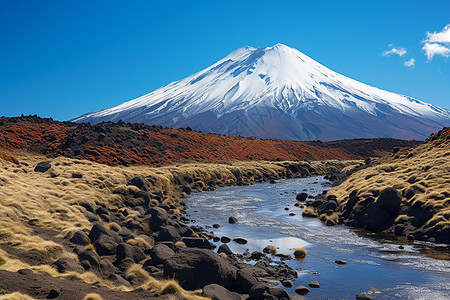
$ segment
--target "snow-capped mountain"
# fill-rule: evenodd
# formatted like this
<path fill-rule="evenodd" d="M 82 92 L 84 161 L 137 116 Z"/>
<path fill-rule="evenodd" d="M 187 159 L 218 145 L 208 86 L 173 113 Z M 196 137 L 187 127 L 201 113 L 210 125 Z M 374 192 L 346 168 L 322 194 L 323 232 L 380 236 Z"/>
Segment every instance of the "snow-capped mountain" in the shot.
<path fill-rule="evenodd" d="M 330 70 L 297 50 L 281 44 L 259 48 L 245 47 L 236 50 L 223 59 L 206 69 L 181 80 L 169 84 L 141 97 L 113 107 L 85 114 L 73 120 L 77 122 L 123 121 L 152 124 L 173 127 L 189 127 L 198 130 L 228 135 L 254 136 L 264 138 L 307 140 L 329 140 L 357 138 L 388 137 L 406 139 L 425 139 L 430 133 L 450 125 L 450 111 L 409 97 L 379 89 L 354 80 Z"/>

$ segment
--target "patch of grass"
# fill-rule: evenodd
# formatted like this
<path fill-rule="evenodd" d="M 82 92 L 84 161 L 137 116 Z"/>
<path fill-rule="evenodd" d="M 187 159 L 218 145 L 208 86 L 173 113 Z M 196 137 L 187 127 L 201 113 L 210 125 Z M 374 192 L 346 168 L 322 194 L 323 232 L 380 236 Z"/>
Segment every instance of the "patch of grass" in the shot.
<path fill-rule="evenodd" d="M 187 248 L 186 244 L 184 242 L 180 241 L 179 241 L 174 244 L 174 245 L 179 248 Z"/>
<path fill-rule="evenodd" d="M 83 299 L 84 300 L 103 300 L 103 299 L 99 294 L 93 293 L 89 293 L 88 295 L 87 293 Z"/>
<path fill-rule="evenodd" d="M 2 151 L 0 151 L 0 159 L 4 160 L 5 161 L 11 162 L 15 164 L 19 164 L 20 163 L 18 159 L 14 156 L 10 154 L 8 154 Z"/>
<path fill-rule="evenodd" d="M 307 252 L 306 251 L 304 248 L 296 248 L 294 252 L 294 256 L 297 258 L 302 258 L 306 257 Z"/>
<path fill-rule="evenodd" d="M 152 246 L 146 241 L 142 238 L 140 237 L 136 237 L 132 239 L 130 239 L 126 242 L 134 246 L 139 246 L 141 248 L 152 249 Z"/>
<path fill-rule="evenodd" d="M 1 295 L 0 298 L 2 300 L 34 300 L 36 299 L 32 297 L 18 292 L 13 292 L 15 293 Z"/>
<path fill-rule="evenodd" d="M 120 232 L 121 228 L 122 227 L 118 224 L 114 222 L 111 222 L 107 224 L 106 227 L 116 232 Z"/>

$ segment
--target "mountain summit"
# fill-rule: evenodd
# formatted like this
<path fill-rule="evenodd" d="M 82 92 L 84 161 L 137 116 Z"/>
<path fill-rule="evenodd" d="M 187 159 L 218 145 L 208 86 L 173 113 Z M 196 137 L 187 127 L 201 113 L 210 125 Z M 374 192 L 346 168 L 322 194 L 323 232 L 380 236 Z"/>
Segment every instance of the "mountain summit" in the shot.
<path fill-rule="evenodd" d="M 254 136 L 264 138 L 303 140 L 331 140 L 353 138 L 387 137 L 405 139 L 425 139 L 430 133 L 450 125 L 450 111 L 409 97 L 379 89 L 354 80 L 330 70 L 297 50 L 282 44 L 277 44 L 271 47 L 252 48 L 247 46 L 236 50 L 213 65 L 184 79 L 171 83 L 143 96 L 116 106 L 85 114 L 73 120 L 79 122 L 124 121 L 176 127 L 190 127 L 197 130 L 228 135 Z"/>

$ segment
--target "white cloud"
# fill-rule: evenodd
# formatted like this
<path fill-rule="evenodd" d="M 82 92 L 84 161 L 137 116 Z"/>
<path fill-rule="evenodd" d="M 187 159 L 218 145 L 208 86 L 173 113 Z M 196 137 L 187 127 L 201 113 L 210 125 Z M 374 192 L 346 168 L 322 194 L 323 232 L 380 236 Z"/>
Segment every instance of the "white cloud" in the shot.
<path fill-rule="evenodd" d="M 438 32 L 434 32 L 432 33 L 428 32 L 426 33 L 427 37 L 425 41 L 423 42 L 432 43 L 450 43 L 450 24 L 449 24 L 445 26 L 442 31 Z"/>
<path fill-rule="evenodd" d="M 431 61 L 435 55 L 440 55 L 445 57 L 449 57 L 450 55 L 450 49 L 443 45 L 435 43 L 425 43 L 425 44 L 422 49 L 424 50 L 428 61 Z"/>
<path fill-rule="evenodd" d="M 408 51 L 404 48 L 396 48 L 392 45 L 394 44 L 391 44 L 387 46 L 390 47 L 392 47 L 392 49 L 384 51 L 383 54 L 383 56 L 389 56 L 393 54 L 401 56 L 404 56 L 407 52 Z"/>
<path fill-rule="evenodd" d="M 431 61 L 435 55 L 440 55 L 446 57 L 450 57 L 450 24 L 448 24 L 439 32 L 432 32 L 434 33 L 426 32 L 427 38 L 421 43 L 425 43 L 422 49 L 427 57 L 427 61 Z"/>
<path fill-rule="evenodd" d="M 413 67 L 415 65 L 415 61 L 417 61 L 413 58 L 412 57 L 409 61 L 405 61 L 404 64 L 404 66 L 409 67 Z"/>

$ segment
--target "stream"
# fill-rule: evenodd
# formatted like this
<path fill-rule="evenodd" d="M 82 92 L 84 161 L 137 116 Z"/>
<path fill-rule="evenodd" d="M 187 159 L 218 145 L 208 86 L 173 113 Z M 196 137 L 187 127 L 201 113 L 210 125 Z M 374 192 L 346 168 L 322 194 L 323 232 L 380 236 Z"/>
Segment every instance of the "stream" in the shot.
<path fill-rule="evenodd" d="M 293 259 L 284 261 L 298 271 L 298 278 L 293 280 L 294 286 L 285 290 L 295 295 L 295 288 L 299 285 L 307 286 L 310 281 L 317 280 L 320 284 L 320 288 L 312 288 L 304 299 L 355 299 L 355 294 L 368 293 L 375 299 L 450 299 L 450 247 L 423 242 L 412 242 L 402 238 L 378 234 L 371 234 L 361 230 L 353 230 L 343 226 L 327 227 L 317 219 L 305 218 L 301 217 L 301 208 L 294 206 L 296 194 L 303 191 L 313 196 L 330 189 L 330 183 L 322 177 L 315 177 L 279 180 L 276 184 L 263 183 L 246 186 L 225 187 L 214 190 L 189 195 L 186 200 L 188 217 L 198 225 L 206 228 L 217 236 L 239 237 L 248 240 L 247 244 L 241 245 L 232 241 L 228 244 L 233 253 L 243 253 L 247 248 L 250 252 L 261 251 L 266 245 L 275 245 L 278 253 L 293 255 L 295 248 L 304 247 L 308 254 L 303 261 Z M 228 224 L 229 216 L 235 216 L 238 220 L 238 224 Z M 345 260 L 348 265 L 337 265 L 334 260 Z M 219 224 L 220 228 L 209 228 L 214 224 Z"/>

